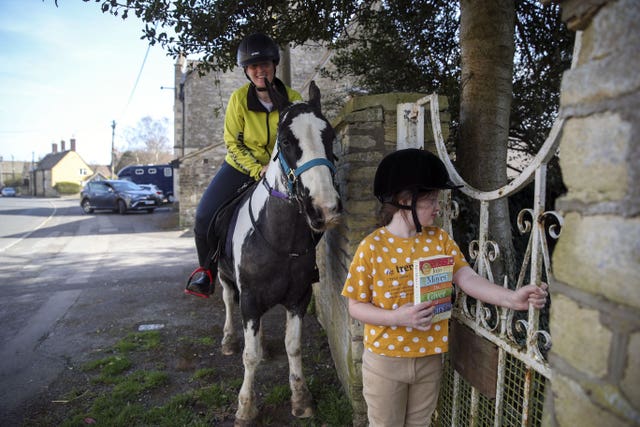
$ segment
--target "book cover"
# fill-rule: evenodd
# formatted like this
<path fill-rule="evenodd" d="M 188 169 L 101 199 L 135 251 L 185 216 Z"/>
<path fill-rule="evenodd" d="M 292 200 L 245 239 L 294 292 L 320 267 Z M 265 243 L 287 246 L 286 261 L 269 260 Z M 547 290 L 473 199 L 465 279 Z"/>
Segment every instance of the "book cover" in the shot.
<path fill-rule="evenodd" d="M 434 301 L 435 307 L 434 315 L 432 323 L 451 318 L 452 298 L 453 286 L 452 282 L 454 261 L 453 256 L 447 255 L 437 255 L 432 257 L 420 258 L 413 261 L 414 285 L 414 303 L 418 303 L 428 301 Z"/>

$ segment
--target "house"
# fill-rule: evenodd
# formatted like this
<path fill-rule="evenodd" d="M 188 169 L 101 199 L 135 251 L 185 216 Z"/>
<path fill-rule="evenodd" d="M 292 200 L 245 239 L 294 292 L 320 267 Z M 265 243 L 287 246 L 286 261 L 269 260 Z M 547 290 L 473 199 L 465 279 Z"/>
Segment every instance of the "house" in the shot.
<path fill-rule="evenodd" d="M 89 165 L 93 172 L 93 174 L 86 179 L 84 183 L 91 181 L 99 181 L 111 179 L 111 171 L 109 165 Z"/>
<path fill-rule="evenodd" d="M 72 182 L 77 183 L 81 186 L 86 179 L 93 174 L 92 170 L 76 151 L 76 141 L 72 138 L 70 141 L 70 149 L 66 150 L 65 144 L 64 140 L 60 142 L 60 151 L 58 151 L 58 144 L 52 143 L 52 151 L 39 161 L 37 166 L 33 172 L 33 193 L 35 196 L 48 197 L 53 197 L 59 195 L 55 189 L 55 185 L 60 182 Z"/>

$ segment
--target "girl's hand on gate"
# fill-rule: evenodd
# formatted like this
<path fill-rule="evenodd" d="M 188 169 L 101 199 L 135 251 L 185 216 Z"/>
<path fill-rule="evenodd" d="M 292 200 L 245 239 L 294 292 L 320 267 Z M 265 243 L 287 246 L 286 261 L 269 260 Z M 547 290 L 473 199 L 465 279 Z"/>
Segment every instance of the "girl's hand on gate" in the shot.
<path fill-rule="evenodd" d="M 434 307 L 432 301 L 417 304 L 409 303 L 400 307 L 395 311 L 397 318 L 397 325 L 400 326 L 411 327 L 423 331 L 429 330 L 431 327 L 431 322 L 433 318 Z"/>
<path fill-rule="evenodd" d="M 535 309 L 540 309 L 544 307 L 546 303 L 548 294 L 547 291 L 548 286 L 546 283 L 542 283 L 539 287 L 533 284 L 526 285 L 514 292 L 512 294 L 511 308 L 518 310 L 527 310 L 530 303 Z"/>

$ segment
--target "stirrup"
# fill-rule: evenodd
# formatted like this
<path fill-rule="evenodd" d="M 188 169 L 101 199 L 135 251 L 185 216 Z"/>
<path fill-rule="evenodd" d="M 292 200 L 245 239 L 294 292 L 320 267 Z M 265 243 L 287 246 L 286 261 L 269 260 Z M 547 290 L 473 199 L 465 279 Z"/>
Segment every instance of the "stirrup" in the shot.
<path fill-rule="evenodd" d="M 210 287 L 214 287 L 214 280 L 210 270 L 203 267 L 197 267 L 191 274 L 188 279 L 184 292 L 185 294 L 192 295 L 203 298 L 209 298 L 210 294 L 206 294 L 198 292 L 188 289 L 188 288 L 192 281 L 195 275 L 202 272 L 207 275 L 209 279 Z"/>

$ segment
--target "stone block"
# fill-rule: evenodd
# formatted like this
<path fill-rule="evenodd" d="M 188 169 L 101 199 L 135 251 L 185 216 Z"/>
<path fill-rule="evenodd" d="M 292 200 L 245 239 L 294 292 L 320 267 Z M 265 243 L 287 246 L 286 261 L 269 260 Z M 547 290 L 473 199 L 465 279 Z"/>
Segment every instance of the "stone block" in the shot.
<path fill-rule="evenodd" d="M 600 311 L 590 308 L 582 307 L 572 300 L 563 295 L 555 294 L 552 297 L 551 321 L 551 334 L 553 342 L 552 352 L 556 354 L 580 371 L 599 377 L 603 377 L 607 374 L 609 355 L 613 333 L 600 323 Z"/>
<path fill-rule="evenodd" d="M 623 120 L 619 115 L 607 113 L 581 118 L 574 118 L 567 121 L 564 128 L 560 148 L 560 163 L 563 173 L 563 179 L 568 189 L 567 199 L 579 199 L 585 202 L 596 202 L 622 199 L 629 190 L 630 165 L 627 158 L 633 133 L 631 124 Z"/>
<path fill-rule="evenodd" d="M 348 177 L 349 181 L 353 181 L 373 183 L 373 179 L 377 168 L 377 164 L 373 164 L 371 165 L 365 166 L 357 168 L 352 168 Z"/>
<path fill-rule="evenodd" d="M 640 268 L 640 218 L 626 218 L 615 216 L 581 216 L 575 213 L 570 213 L 565 216 L 560 238 L 553 254 L 554 275 L 559 280 L 586 292 L 600 295 L 612 301 L 640 309 Z"/>
<path fill-rule="evenodd" d="M 562 82 L 561 105 L 564 107 L 581 103 L 587 104 L 622 96 L 637 91 L 640 87 L 640 74 L 628 70 L 637 70 L 640 66 L 640 54 L 638 53 L 640 28 L 640 4 L 635 0 L 608 1 L 606 6 L 599 10 L 584 32 L 578 66 L 565 72 Z"/>
<path fill-rule="evenodd" d="M 382 108 L 370 108 L 372 109 L 360 110 L 351 112 L 345 119 L 346 122 L 351 124 L 361 122 L 365 123 L 380 122 L 384 121 L 384 112 Z"/>
<path fill-rule="evenodd" d="M 570 378 L 560 374 L 555 374 L 553 380 L 553 386 L 555 413 L 558 427 L 573 427 L 578 426 L 582 427 L 625 426 L 631 426 L 632 424 L 618 417 L 609 411 L 593 404 L 587 391 L 583 389 L 579 383 Z"/>
<path fill-rule="evenodd" d="M 621 388 L 624 393 L 639 411 L 640 409 L 640 332 L 635 333 L 630 335 L 627 351 L 627 364 L 624 370 L 623 377 L 621 383 Z"/>
<path fill-rule="evenodd" d="M 345 147 L 345 151 L 351 151 L 355 149 L 370 149 L 376 147 L 378 143 L 378 138 L 373 134 L 361 134 L 357 135 L 352 133 L 347 139 Z"/>
<path fill-rule="evenodd" d="M 629 73 L 630 68 L 640 68 L 640 55 L 627 55 L 623 51 L 615 55 L 610 55 L 597 61 L 590 62 L 577 68 L 565 71 L 562 79 L 561 106 L 566 107 L 581 104 L 590 104 L 618 97 L 636 91 L 640 88 L 640 73 Z M 607 79 L 601 79 L 598 75 L 607 75 Z"/>
<path fill-rule="evenodd" d="M 383 157 L 383 153 L 378 151 L 366 150 L 360 151 L 352 151 L 340 158 L 341 162 L 357 162 L 364 163 L 377 166 Z"/>

